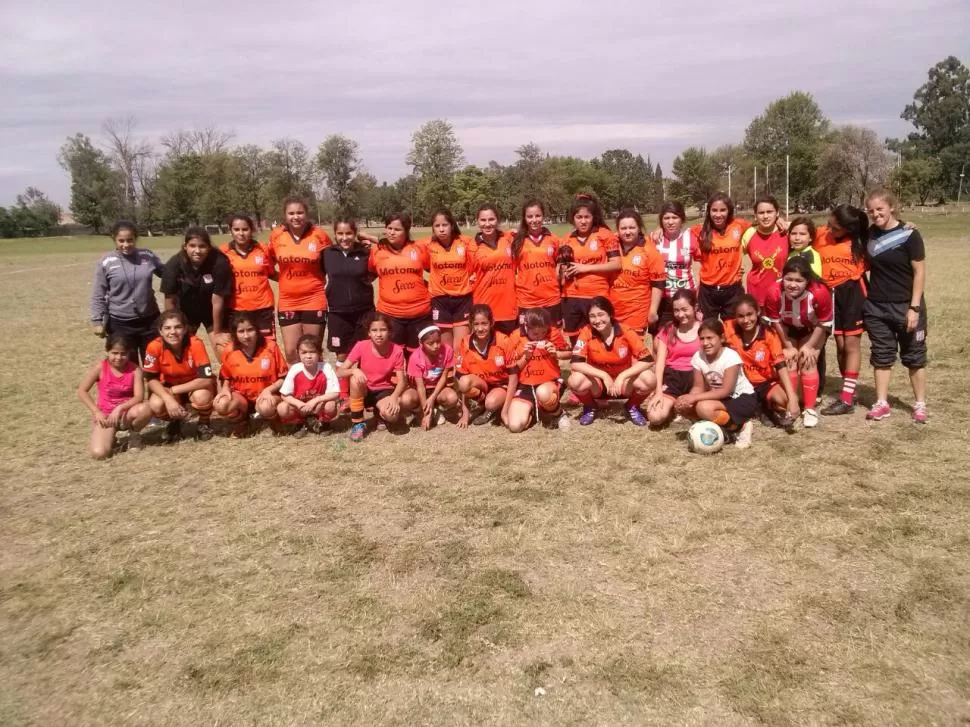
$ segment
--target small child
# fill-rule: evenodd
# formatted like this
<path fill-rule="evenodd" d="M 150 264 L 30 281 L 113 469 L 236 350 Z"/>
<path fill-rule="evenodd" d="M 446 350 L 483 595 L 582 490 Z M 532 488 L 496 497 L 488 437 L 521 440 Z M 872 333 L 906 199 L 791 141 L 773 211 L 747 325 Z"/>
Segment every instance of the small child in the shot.
<path fill-rule="evenodd" d="M 428 430 L 435 424 L 442 424 L 445 419 L 445 411 L 454 411 L 458 404 L 458 395 L 450 385 L 454 379 L 454 352 L 452 346 L 442 341 L 442 333 L 437 326 L 432 325 L 421 330 L 418 335 L 419 347 L 411 356 L 407 365 L 407 373 L 413 387 L 406 390 L 402 398 L 403 407 L 420 413 L 422 429 Z M 439 406 L 442 411 L 436 411 Z"/>
<path fill-rule="evenodd" d="M 751 420 L 758 413 L 758 402 L 753 386 L 744 374 L 743 363 L 738 353 L 725 345 L 724 324 L 717 318 L 709 318 L 700 325 L 698 332 L 701 349 L 693 356 L 694 383 L 690 392 L 678 398 L 675 403 L 676 412 L 692 420 L 707 420 L 721 426 L 729 437 L 733 437 L 738 448 L 747 448 L 751 446 L 753 427 Z"/>
<path fill-rule="evenodd" d="M 92 413 L 93 425 L 90 446 L 91 456 L 96 459 L 104 459 L 111 456 L 116 430 L 127 429 L 131 430 L 127 445 L 129 451 L 135 451 L 141 448 L 140 430 L 148 423 L 152 412 L 144 401 L 144 381 L 142 371 L 128 358 L 133 349 L 128 340 L 116 333 L 107 337 L 105 348 L 107 354 L 100 362 L 93 365 L 81 380 L 77 392 L 79 397 Z M 90 396 L 90 389 L 97 384 L 97 402 Z"/>
<path fill-rule="evenodd" d="M 336 373 L 328 362 L 321 362 L 322 344 L 319 336 L 303 335 L 298 342 L 299 362 L 290 367 L 280 390 L 282 400 L 278 409 L 281 420 L 285 423 L 299 422 L 300 426 L 294 433 L 294 437 L 300 438 L 311 432 L 317 434 L 325 431 L 327 424 L 337 416 L 340 388 Z"/>

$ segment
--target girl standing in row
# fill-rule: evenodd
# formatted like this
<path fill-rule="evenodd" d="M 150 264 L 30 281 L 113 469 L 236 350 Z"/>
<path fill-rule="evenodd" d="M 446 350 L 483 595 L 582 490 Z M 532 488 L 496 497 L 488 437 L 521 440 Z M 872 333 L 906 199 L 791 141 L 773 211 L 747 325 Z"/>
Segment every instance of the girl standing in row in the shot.
<path fill-rule="evenodd" d="M 746 283 L 747 292 L 752 295 L 759 306 L 763 306 L 769 289 L 776 285 L 780 277 L 782 268 L 788 256 L 789 243 L 787 235 L 778 230 L 779 205 L 776 199 L 768 194 L 759 198 L 755 204 L 756 225 L 748 229 L 742 236 L 742 248 L 749 256 L 752 266 L 747 276 Z"/>
<path fill-rule="evenodd" d="M 658 310 L 658 323 L 654 330 L 667 325 L 672 321 L 672 300 L 679 291 L 685 290 L 696 294 L 696 286 L 693 275 L 693 262 L 701 257 L 696 238 L 690 229 L 685 228 L 686 213 L 682 204 L 678 202 L 666 201 L 663 205 L 659 216 L 660 228 L 653 234 L 658 250 L 665 262 L 666 278 L 664 294 Z"/>
<path fill-rule="evenodd" d="M 432 238 L 417 243 L 427 248 L 429 264 L 429 290 L 431 298 L 431 316 L 435 326 L 439 327 L 442 340 L 449 345 L 467 335 L 469 314 L 472 303 L 472 276 L 473 266 L 469 239 L 463 236 L 451 211 L 441 208 L 432 215 Z"/>
<path fill-rule="evenodd" d="M 557 257 L 561 241 L 544 226 L 545 209 L 538 200 L 529 200 L 522 207 L 519 227 L 512 241 L 512 255 L 515 267 L 515 284 L 519 326 L 523 323 L 525 314 L 532 310 L 545 309 L 555 325 L 562 325 L 563 315 L 561 293 L 557 271 Z"/>
<path fill-rule="evenodd" d="M 270 283 L 276 276 L 269 249 L 254 238 L 256 230 L 252 219 L 245 215 L 237 214 L 230 219 L 231 240 L 220 249 L 231 267 L 233 282 L 233 292 L 228 306 L 230 313 L 243 312 L 250 314 L 261 334 L 266 338 L 275 339 L 275 299 Z"/>
<path fill-rule="evenodd" d="M 495 319 L 494 328 L 508 335 L 518 326 L 517 316 L 515 267 L 513 261 L 512 236 L 500 230 L 498 224 L 498 210 L 494 205 L 486 204 L 479 208 L 476 218 L 479 229 L 472 244 L 471 256 L 474 273 L 476 278 L 473 295 L 473 304 L 489 306 Z"/>
<path fill-rule="evenodd" d="M 666 278 L 665 262 L 653 241 L 645 238 L 642 219 L 636 211 L 627 209 L 620 212 L 616 219 L 621 265 L 619 274 L 612 281 L 609 297 L 616 311 L 617 320 L 641 336 L 658 322 L 660 302 L 664 294 Z"/>
<path fill-rule="evenodd" d="M 704 223 L 691 229 L 698 241 L 701 267 L 698 301 L 705 318 L 717 317 L 725 319 L 731 317 L 733 301 L 745 292 L 741 283 L 743 266 L 742 237 L 750 225 L 746 220 L 734 218 L 734 204 L 730 197 L 720 192 L 709 199 Z"/>

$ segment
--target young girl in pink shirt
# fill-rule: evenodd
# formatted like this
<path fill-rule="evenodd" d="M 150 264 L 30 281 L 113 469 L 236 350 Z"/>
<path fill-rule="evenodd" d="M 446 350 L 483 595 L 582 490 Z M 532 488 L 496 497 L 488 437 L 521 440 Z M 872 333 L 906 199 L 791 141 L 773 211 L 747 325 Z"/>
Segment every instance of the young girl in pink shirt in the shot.
<path fill-rule="evenodd" d="M 700 323 L 697 319 L 697 298 L 695 292 L 689 289 L 680 289 L 671 297 L 672 322 L 662 328 L 654 338 L 653 347 L 655 362 L 655 373 L 658 385 L 647 406 L 647 418 L 652 427 L 663 427 L 674 417 L 674 403 L 677 398 L 689 392 L 694 382 L 692 358 L 700 348 L 698 333 Z"/>
<path fill-rule="evenodd" d="M 418 335 L 419 347 L 410 357 L 407 367 L 407 371 L 412 387 L 406 390 L 402 397 L 403 407 L 420 413 L 422 429 L 428 430 L 435 424 L 444 423 L 445 412 L 454 412 L 459 402 L 457 393 L 450 385 L 454 380 L 454 352 L 452 346 L 443 342 L 440 329 L 433 325 L 421 330 Z"/>

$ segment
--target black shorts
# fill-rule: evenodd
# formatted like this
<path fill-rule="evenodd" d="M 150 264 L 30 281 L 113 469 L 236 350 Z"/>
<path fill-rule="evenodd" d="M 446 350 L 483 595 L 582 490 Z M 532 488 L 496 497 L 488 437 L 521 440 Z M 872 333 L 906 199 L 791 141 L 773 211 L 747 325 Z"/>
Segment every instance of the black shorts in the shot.
<path fill-rule="evenodd" d="M 468 325 L 472 303 L 472 294 L 460 296 L 436 296 L 431 298 L 431 315 L 433 323 L 443 329 L 449 329 L 457 325 Z"/>
<path fill-rule="evenodd" d="M 768 402 L 768 398 L 772 390 L 781 385 L 776 381 L 764 381 L 755 385 L 754 384 L 755 395 L 760 406 L 766 409 L 770 409 Z"/>
<path fill-rule="evenodd" d="M 231 311 L 229 315 L 230 325 L 234 314 L 245 313 L 252 318 L 256 327 L 265 338 L 275 338 L 275 334 L 276 326 L 274 318 L 274 309 L 270 307 L 266 308 L 243 311 Z"/>
<path fill-rule="evenodd" d="M 566 335 L 571 336 L 577 335 L 582 328 L 589 323 L 588 317 L 593 298 L 563 298 L 561 306 L 563 315 L 563 330 Z"/>
<path fill-rule="evenodd" d="M 753 394 L 744 394 L 724 400 L 723 403 L 731 419 L 731 423 L 738 428 L 742 426 L 745 422 L 757 416 L 759 409 L 759 403 L 757 395 Z"/>
<path fill-rule="evenodd" d="M 385 314 L 390 324 L 390 338 L 392 342 L 406 347 L 411 350 L 416 350 L 419 345 L 418 335 L 421 330 L 433 324 L 430 312 L 411 318 L 400 318 Z"/>
<path fill-rule="evenodd" d="M 298 324 L 305 325 L 315 325 L 326 326 L 327 318 L 327 310 L 319 310 L 287 311 L 281 310 L 278 313 L 278 321 L 281 328 L 286 326 Z"/>
<path fill-rule="evenodd" d="M 507 336 L 509 336 L 520 327 L 516 321 L 495 321 L 493 325 L 493 329 Z"/>
<path fill-rule="evenodd" d="M 865 328 L 870 340 L 870 364 L 876 368 L 889 368 L 893 366 L 898 350 L 900 362 L 908 368 L 924 368 L 927 362 L 927 317 L 925 303 L 921 304 L 917 327 L 911 332 L 906 332 L 906 315 L 909 308 L 909 302 L 879 302 L 867 299 L 864 306 L 864 318 Z"/>
<path fill-rule="evenodd" d="M 518 325 L 524 325 L 525 315 L 529 312 L 543 310 L 549 313 L 553 326 L 562 327 L 563 311 L 563 306 L 561 302 L 554 305 L 530 308 L 520 308 L 518 318 Z"/>
<path fill-rule="evenodd" d="M 534 385 L 519 384 L 515 390 L 513 398 L 529 401 L 533 406 L 538 408 L 538 402 L 536 396 L 536 389 L 542 384 Z M 558 379 L 551 382 L 556 385 L 560 397 L 562 390 L 562 380 Z"/>
<path fill-rule="evenodd" d="M 693 388 L 694 378 L 694 373 L 693 369 L 686 371 L 677 370 L 670 368 L 665 368 L 664 371 L 662 385 L 662 393 L 667 396 L 674 398 L 687 394 Z"/>
<path fill-rule="evenodd" d="M 375 408 L 378 402 L 392 395 L 394 390 L 392 389 L 383 389 L 379 390 L 368 390 L 364 399 L 364 406 L 371 409 Z"/>
<path fill-rule="evenodd" d="M 370 314 L 373 310 L 365 310 L 354 312 L 345 312 L 329 311 L 327 320 L 328 324 L 327 333 L 327 347 L 332 353 L 341 355 L 349 353 L 354 344 L 366 337 L 366 332 L 362 330 L 362 324 L 364 317 Z"/>
<path fill-rule="evenodd" d="M 814 330 L 810 328 L 792 326 L 784 323 L 782 325 L 789 339 L 792 343 L 796 344 L 807 339 Z"/>
<path fill-rule="evenodd" d="M 707 285 L 703 284 L 699 285 L 698 304 L 705 318 L 720 317 L 723 321 L 732 318 L 734 301 L 744 293 L 744 289 L 741 283 L 724 286 Z"/>
<path fill-rule="evenodd" d="M 123 336 L 128 339 L 132 348 L 129 358 L 135 363 L 140 363 L 139 356 L 143 359 L 149 342 L 159 336 L 158 326 L 159 314 L 157 313 L 151 316 L 125 320 L 108 317 L 106 323 L 105 330 L 106 336 L 115 334 Z"/>
<path fill-rule="evenodd" d="M 866 298 L 864 286 L 861 280 L 845 282 L 833 289 L 834 311 L 834 320 L 833 333 L 837 335 L 861 336 L 864 330 L 863 309 Z"/>

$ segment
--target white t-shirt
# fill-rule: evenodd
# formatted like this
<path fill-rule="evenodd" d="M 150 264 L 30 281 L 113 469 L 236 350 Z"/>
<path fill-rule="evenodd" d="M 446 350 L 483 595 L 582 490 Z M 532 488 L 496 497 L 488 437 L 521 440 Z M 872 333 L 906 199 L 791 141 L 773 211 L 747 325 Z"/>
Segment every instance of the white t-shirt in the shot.
<path fill-rule="evenodd" d="M 715 389 L 723 384 L 725 371 L 732 366 L 739 366 L 738 378 L 731 398 L 736 398 L 742 394 L 754 394 L 754 388 L 744 373 L 742 360 L 737 352 L 725 345 L 716 360 L 708 362 L 702 351 L 696 352 L 691 360 L 692 367 L 702 373 L 710 389 Z"/>
<path fill-rule="evenodd" d="M 311 377 L 307 372 L 302 363 L 296 363 L 290 367 L 280 390 L 281 396 L 294 396 L 302 400 L 310 400 L 304 397 L 314 398 L 321 395 L 339 392 L 339 383 L 333 367 L 327 362 L 319 362 L 316 375 Z"/>

